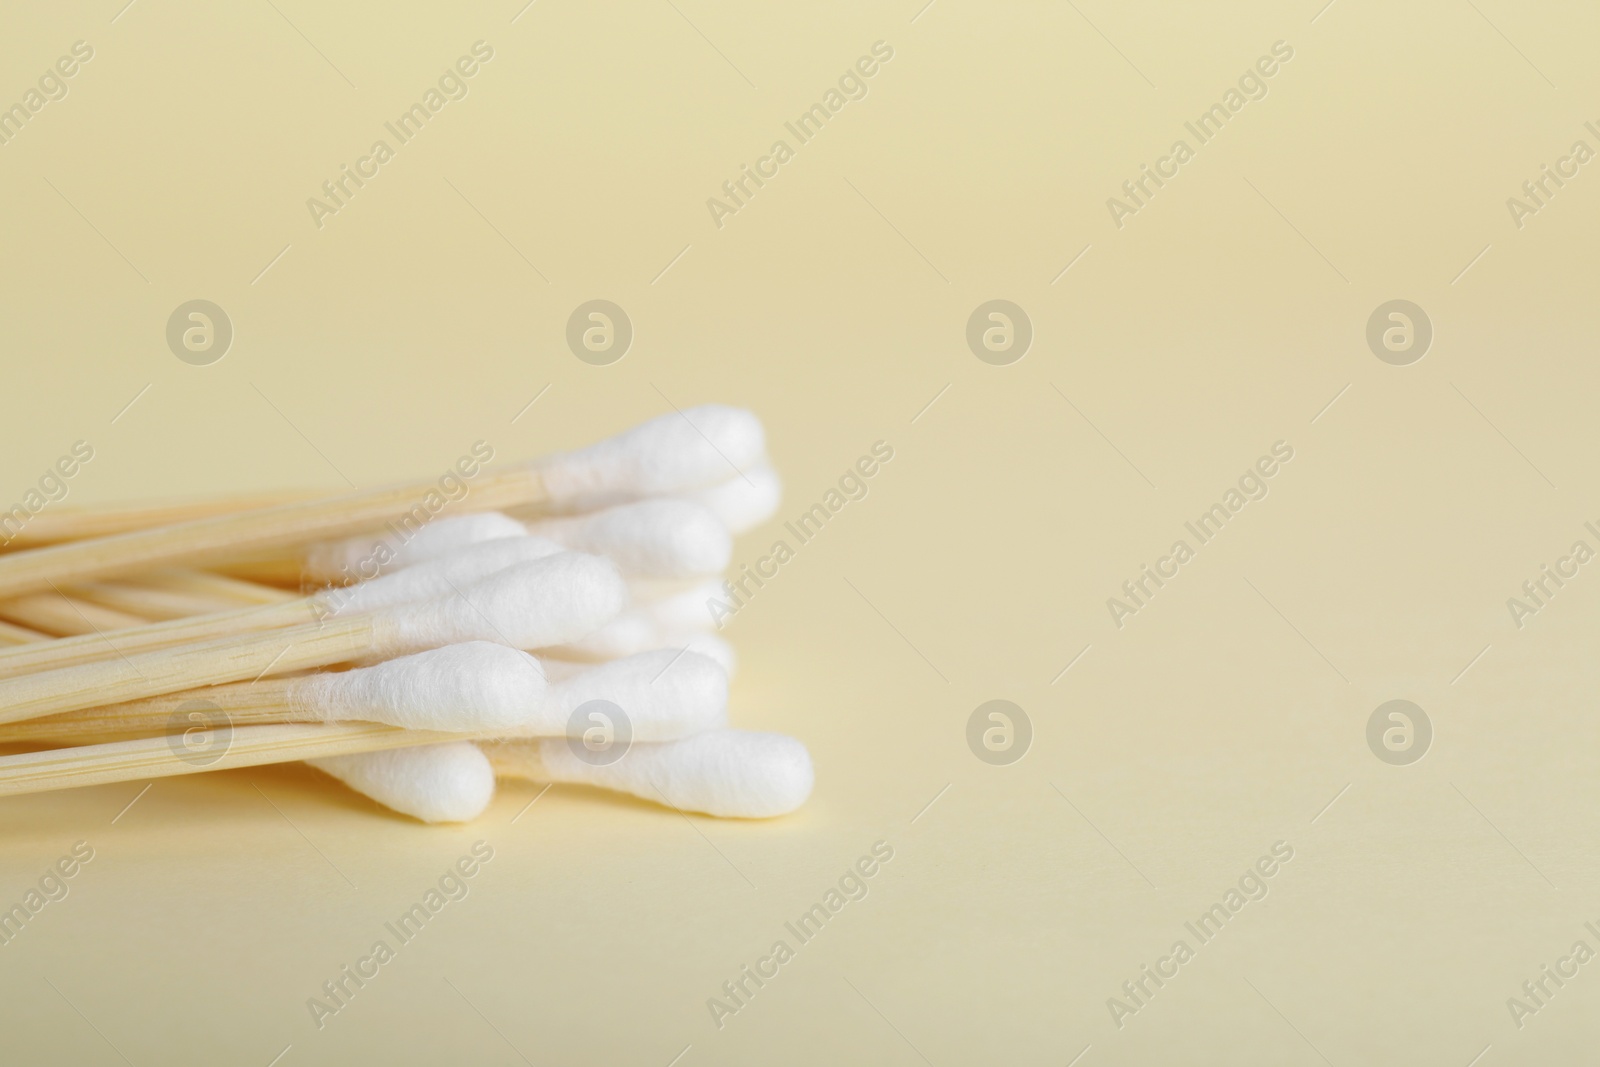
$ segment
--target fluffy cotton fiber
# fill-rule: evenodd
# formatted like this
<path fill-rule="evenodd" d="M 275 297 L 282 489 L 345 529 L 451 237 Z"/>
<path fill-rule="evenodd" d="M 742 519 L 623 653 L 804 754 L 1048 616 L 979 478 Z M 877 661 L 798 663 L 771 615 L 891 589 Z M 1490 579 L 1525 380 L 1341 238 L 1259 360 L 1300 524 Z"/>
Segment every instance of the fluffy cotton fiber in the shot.
<path fill-rule="evenodd" d="M 655 499 L 612 507 L 587 515 L 530 523 L 529 532 L 558 542 L 570 549 L 604 555 L 614 560 L 625 575 L 659 579 L 682 579 L 716 575 L 729 565 L 733 543 L 727 527 L 711 510 L 689 500 Z"/>
<path fill-rule="evenodd" d="M 663 415 L 603 441 L 575 451 L 548 457 L 534 464 L 549 497 L 552 510 L 567 512 L 588 511 L 649 496 L 681 494 L 710 486 L 758 463 L 765 453 L 765 434 L 759 419 L 750 411 L 721 405 L 703 405 Z"/>
<path fill-rule="evenodd" d="M 497 512 L 479 512 L 438 518 L 423 526 L 403 542 L 392 533 L 364 535 L 310 545 L 305 552 L 302 568 L 307 579 L 322 582 L 345 582 L 369 576 L 363 572 L 378 564 L 384 569 L 404 567 L 476 544 L 500 538 L 521 536 L 527 532 L 517 520 Z"/>
<path fill-rule="evenodd" d="M 373 721 L 413 729 L 469 732 L 524 729 L 544 702 L 547 688 L 541 664 L 527 653 L 494 642 L 472 641 L 429 650 L 348 671 L 313 674 L 290 682 L 288 696 L 292 709 L 305 718 L 327 721 Z"/>
<path fill-rule="evenodd" d="M 307 762 L 383 805 L 426 822 L 464 822 L 480 816 L 492 800 L 495 787 L 494 769 L 484 753 L 471 742 L 461 741 L 367 753 L 330 757 Z"/>
<path fill-rule="evenodd" d="M 783 735 L 723 729 L 663 743 L 634 743 L 624 756 L 612 763 L 598 767 L 581 759 L 565 739 L 498 743 L 489 750 L 498 772 L 509 777 L 525 777 L 537 780 L 587 784 L 623 792 L 679 809 L 726 817 L 762 818 L 783 815 L 800 807 L 810 795 L 815 779 L 810 755 L 801 742 Z"/>
<path fill-rule="evenodd" d="M 782 494 L 781 480 L 769 462 L 763 461 L 718 484 L 684 494 L 684 498 L 708 508 L 730 532 L 737 535 L 764 523 L 776 513 Z"/>
<path fill-rule="evenodd" d="M 391 654 L 474 640 L 496 641 L 518 648 L 535 648 L 562 644 L 586 636 L 618 614 L 627 603 L 627 586 L 613 563 L 600 557 L 566 552 L 508 568 L 447 596 L 388 609 L 377 617 L 380 632 L 377 652 Z"/>

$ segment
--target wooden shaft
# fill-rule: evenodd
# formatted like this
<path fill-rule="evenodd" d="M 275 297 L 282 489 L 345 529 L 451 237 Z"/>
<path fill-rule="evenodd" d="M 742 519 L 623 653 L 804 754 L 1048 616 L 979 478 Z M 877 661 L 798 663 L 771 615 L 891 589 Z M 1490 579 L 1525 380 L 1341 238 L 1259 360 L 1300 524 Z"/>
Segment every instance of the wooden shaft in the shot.
<path fill-rule="evenodd" d="M 162 621 L 221 612 L 236 608 L 235 604 L 178 590 L 149 588 L 119 581 L 96 581 L 65 587 L 61 592 L 75 600 L 108 608 L 148 621 Z"/>
<path fill-rule="evenodd" d="M 298 598 L 296 594 L 280 589 L 206 571 L 186 570 L 161 570 L 130 575 L 125 581 L 140 587 L 189 593 L 210 598 L 236 607 L 259 606 L 281 603 Z"/>
<path fill-rule="evenodd" d="M 0 649 L 0 679 L 95 662 L 117 659 L 122 656 L 241 634 L 261 632 L 306 624 L 316 619 L 316 601 L 296 600 L 272 606 L 253 608 L 144 625 L 102 634 L 91 634 Z"/>
<path fill-rule="evenodd" d="M 19 624 L 52 636 L 69 636 L 92 635 L 144 625 L 148 620 L 131 614 L 67 596 L 52 590 L 48 592 L 33 593 L 0 602 L 0 620 Z"/>
<path fill-rule="evenodd" d="M 16 795 L 76 787 L 286 762 L 458 740 L 470 735 L 405 729 L 379 724 L 278 724 L 242 725 L 217 738 L 215 755 L 203 748 L 186 747 L 182 737 L 163 736 L 0 757 L 0 795 Z"/>
<path fill-rule="evenodd" d="M 35 630 L 12 623 L 0 620 L 0 647 L 25 645 L 51 641 L 51 636 Z"/>
<path fill-rule="evenodd" d="M 288 504 L 0 555 L 0 598 L 10 598 L 63 585 L 155 567 L 177 565 L 202 566 L 269 547 L 351 535 L 421 512 L 425 520 L 434 516 L 422 501 L 430 494 L 440 495 L 432 482 Z M 481 473 L 461 502 L 447 506 L 462 511 L 492 510 L 540 502 L 545 495 L 537 474 L 523 466 L 498 471 Z"/>
<path fill-rule="evenodd" d="M 292 491 L 273 493 L 245 494 L 151 504 L 116 504 L 97 507 L 53 508 L 35 516 L 3 545 L 6 550 L 32 549 L 44 545 L 109 535 L 219 515 L 229 514 L 332 495 L 326 492 Z"/>
<path fill-rule="evenodd" d="M 212 685 L 323 666 L 355 658 L 374 649 L 381 637 L 380 624 L 369 615 L 147 652 L 0 680 L 0 724 Z"/>
<path fill-rule="evenodd" d="M 277 677 L 255 681 L 232 683 L 91 708 L 0 725 L 0 745 L 41 743 L 83 745 L 140 736 L 181 732 L 202 721 L 235 725 L 276 722 L 320 722 L 326 719 L 295 706 L 288 697 L 295 678 Z"/>
<path fill-rule="evenodd" d="M 294 549 L 273 555 L 254 555 L 246 559 L 230 560 L 217 564 L 217 568 L 232 579 L 247 582 L 259 586 L 284 590 L 301 587 L 304 579 L 304 562 L 302 554 Z"/>

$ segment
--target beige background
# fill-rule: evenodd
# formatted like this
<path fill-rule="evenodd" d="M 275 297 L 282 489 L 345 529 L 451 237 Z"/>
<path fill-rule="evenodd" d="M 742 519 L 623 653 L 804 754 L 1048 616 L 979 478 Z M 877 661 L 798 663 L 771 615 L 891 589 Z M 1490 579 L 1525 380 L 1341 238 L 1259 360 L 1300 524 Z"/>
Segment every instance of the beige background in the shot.
<path fill-rule="evenodd" d="M 698 819 L 581 790 L 507 787 L 478 825 L 440 830 L 406 822 L 298 767 L 83 790 L 0 805 L 0 901 L 10 902 L 80 838 L 97 856 L 0 957 L 0 1037 L 6 1063 L 496 1063 L 1543 1064 L 1573 1062 L 1600 1036 L 1600 963 L 1591 963 L 1519 1030 L 1505 1002 L 1600 920 L 1595 563 L 1518 631 L 1504 602 L 1600 518 L 1592 408 L 1597 165 L 1592 163 L 1519 231 L 1504 202 L 1600 120 L 1593 7 L 1480 0 L 1225 5 L 932 2 L 742 5 L 693 0 L 334 6 L 279 0 L 220 5 L 111 0 L 10 13 L 0 37 L 0 102 L 10 103 L 80 38 L 96 55 L 0 154 L 0 306 L 7 342 L 0 499 L 14 500 L 78 438 L 96 448 L 68 503 L 284 487 L 360 487 L 436 472 L 482 437 L 506 460 L 580 443 L 679 405 L 720 400 L 760 412 L 795 515 L 880 438 L 895 461 L 737 617 L 736 721 L 802 736 L 818 765 L 816 796 L 797 816 L 759 825 Z M 474 884 L 319 1032 L 304 1004 L 480 837 L 496 851 Z M 1280 438 L 1296 455 L 1234 522 L 1120 631 L 1104 602 Z M 480 38 L 496 51 L 469 87 L 319 231 L 304 204 Z M 719 231 L 704 203 L 880 39 L 896 53 L 855 101 Z M 1269 87 L 1119 231 L 1104 204 L 1279 39 L 1295 50 Z M 896 852 L 871 885 L 719 1031 L 705 1004 L 880 838 Z M 1296 854 L 1254 902 L 1119 1031 L 1105 1005 L 1279 839 Z M 980 364 L 962 338 L 971 309 L 997 296 L 1024 306 L 1037 330 L 1031 352 L 1009 368 Z M 623 362 L 595 369 L 565 350 L 566 316 L 594 296 L 625 306 L 638 334 Z M 164 346 L 167 315 L 194 297 L 225 307 L 237 337 L 221 363 L 186 366 Z M 1437 734 L 1421 763 L 1391 768 L 1365 746 L 1368 714 L 1396 696 L 1421 704 Z M 1437 333 L 1421 363 L 1386 366 L 1362 340 L 1368 314 L 1394 297 L 1420 303 Z M 1022 762 L 992 768 L 966 749 L 967 716 L 994 697 L 1022 705 L 1036 733 Z M 780 531 L 777 521 L 736 548 L 751 562 Z"/>

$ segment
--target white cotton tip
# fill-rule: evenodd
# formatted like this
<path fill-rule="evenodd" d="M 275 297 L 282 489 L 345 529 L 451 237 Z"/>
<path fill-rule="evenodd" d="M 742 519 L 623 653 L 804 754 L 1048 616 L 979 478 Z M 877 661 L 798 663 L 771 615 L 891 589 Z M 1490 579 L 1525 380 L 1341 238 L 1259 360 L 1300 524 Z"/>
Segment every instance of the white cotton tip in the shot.
<path fill-rule="evenodd" d="M 652 628 L 647 633 L 647 647 L 637 649 L 628 655 L 646 651 L 663 650 L 672 652 L 687 651 L 711 659 L 721 667 L 730 680 L 735 674 L 738 662 L 737 654 L 732 645 L 714 634 L 697 631 L 677 631 Z M 555 649 L 541 650 L 540 661 L 545 670 L 547 681 L 551 683 L 562 681 L 590 668 L 592 663 L 605 657 L 586 655 L 572 645 Z"/>
<path fill-rule="evenodd" d="M 501 538 L 523 536 L 527 531 L 519 521 L 498 512 L 480 512 L 432 520 L 403 536 L 392 527 L 383 532 L 314 544 L 306 548 L 302 567 L 305 578 L 318 582 L 346 583 L 369 576 L 377 570 L 399 569 L 476 544 Z"/>
<path fill-rule="evenodd" d="M 626 793 L 682 810 L 724 817 L 766 818 L 790 813 L 807 801 L 814 784 L 814 769 L 805 745 L 784 735 L 723 729 L 658 743 L 635 743 L 616 761 L 599 766 L 580 757 L 581 747 L 562 739 L 496 745 L 490 752 L 499 773 L 550 781 L 587 784 Z"/>
<path fill-rule="evenodd" d="M 697 586 L 704 579 L 666 579 L 644 578 L 633 575 L 627 575 L 631 603 L 636 604 L 657 601 L 686 591 Z"/>
<path fill-rule="evenodd" d="M 585 637 L 616 616 L 627 603 L 627 586 L 613 563 L 601 557 L 565 552 L 513 566 L 463 587 L 447 596 L 388 608 L 377 616 L 379 631 L 375 653 L 388 654 L 432 648 L 468 641 L 492 641 L 518 648 L 534 648 L 562 644 Z"/>
<path fill-rule="evenodd" d="M 729 679 L 735 675 L 738 663 L 737 653 L 731 644 L 717 635 L 698 631 L 681 631 L 665 630 L 659 636 L 665 641 L 662 647 L 674 649 L 685 648 L 690 652 L 710 659 L 717 663 Z"/>
<path fill-rule="evenodd" d="M 759 462 L 765 451 L 765 434 L 759 419 L 750 411 L 722 405 L 702 405 L 660 416 L 615 436 L 580 449 L 535 461 L 533 467 L 540 475 L 552 510 L 564 512 L 585 511 L 651 496 L 682 494 L 718 483 Z"/>
<path fill-rule="evenodd" d="M 667 634 L 679 635 L 685 631 L 712 629 L 714 622 L 707 601 L 722 598 L 720 583 L 713 581 L 701 583 L 662 599 L 632 606 L 580 640 L 552 650 L 552 654 L 562 658 L 609 660 L 668 645 Z"/>
<path fill-rule="evenodd" d="M 630 610 L 618 616 L 580 639 L 541 649 L 541 653 L 564 659 L 591 661 L 613 660 L 649 650 L 664 647 L 661 628 L 648 619 Z"/>
<path fill-rule="evenodd" d="M 685 499 L 653 499 L 616 506 L 581 516 L 553 519 L 530 524 L 527 532 L 559 542 L 570 549 L 604 555 L 614 560 L 625 575 L 654 579 L 683 579 L 720 574 L 728 565 L 732 551 L 732 535 L 711 510 Z"/>
<path fill-rule="evenodd" d="M 704 581 L 667 596 L 637 604 L 635 609 L 644 613 L 660 627 L 675 629 L 708 629 L 714 626 L 713 616 L 707 602 L 724 600 L 723 582 L 719 580 Z"/>
<path fill-rule="evenodd" d="M 568 723 L 572 713 L 591 701 L 604 700 L 616 706 L 627 719 L 627 727 L 633 740 L 644 742 L 665 740 L 723 727 L 727 724 L 728 676 L 716 661 L 695 653 L 661 648 L 576 672 L 550 685 L 545 702 Z"/>
<path fill-rule="evenodd" d="M 316 594 L 316 601 L 332 615 L 345 615 L 453 594 L 457 589 L 518 564 L 548 557 L 564 551 L 561 545 L 547 539 L 523 535 L 482 542 L 352 586 L 339 587 Z"/>
<path fill-rule="evenodd" d="M 347 671 L 312 674 L 289 681 L 288 701 L 298 716 L 323 721 L 372 721 L 412 729 L 469 732 L 495 730 L 522 731 L 546 737 L 557 731 L 538 731 L 548 688 L 542 666 L 530 654 L 488 641 L 472 641 L 430 650 Z"/>
<path fill-rule="evenodd" d="M 594 664 L 589 662 L 553 658 L 547 655 L 541 654 L 539 662 L 545 674 L 547 684 L 552 685 L 564 681 L 593 668 Z"/>
<path fill-rule="evenodd" d="M 426 822 L 466 822 L 479 816 L 493 799 L 495 785 L 494 769 L 487 757 L 471 742 L 462 741 L 316 759 L 306 762 L 383 805 Z"/>
<path fill-rule="evenodd" d="M 712 486 L 684 494 L 683 498 L 700 504 L 713 512 L 733 535 L 741 534 L 764 523 L 776 513 L 782 497 L 782 483 L 776 471 L 766 460 L 745 470 L 743 476 L 735 476 Z"/>

